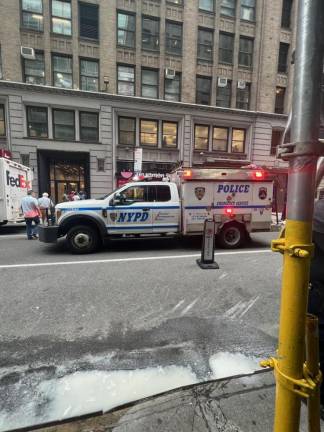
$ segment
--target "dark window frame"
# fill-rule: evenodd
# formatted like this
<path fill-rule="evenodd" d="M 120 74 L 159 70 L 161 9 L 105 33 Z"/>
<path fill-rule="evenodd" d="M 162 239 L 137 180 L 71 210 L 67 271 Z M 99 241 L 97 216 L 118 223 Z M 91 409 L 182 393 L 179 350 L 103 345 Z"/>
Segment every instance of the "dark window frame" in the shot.
<path fill-rule="evenodd" d="M 23 9 L 23 0 L 20 0 L 20 25 L 22 29 L 35 32 L 38 33 L 44 33 L 44 2 L 45 1 L 41 0 L 42 6 L 42 13 L 36 12 L 32 12 L 25 9 Z M 23 20 L 23 16 L 24 14 L 28 14 L 37 15 L 42 17 L 42 29 L 34 29 L 30 27 L 24 25 Z"/>
<path fill-rule="evenodd" d="M 80 110 L 79 113 L 79 139 L 81 142 L 85 142 L 98 143 L 99 141 L 99 113 L 94 111 L 88 111 Z M 92 127 L 86 127 L 89 129 L 96 129 L 96 139 L 94 140 L 90 139 L 92 140 L 82 138 L 82 132 L 81 134 L 82 129 L 81 116 L 83 114 L 95 114 L 96 116 L 96 128 Z"/>
<path fill-rule="evenodd" d="M 229 151 L 229 141 L 231 129 L 232 128 L 228 126 L 212 125 L 212 150 L 213 152 L 224 153 L 228 153 Z M 216 129 L 226 129 L 227 131 L 227 135 L 226 150 L 224 150 L 214 149 L 214 130 Z"/>
<path fill-rule="evenodd" d="M 59 16 L 53 15 L 53 8 L 52 6 L 53 0 L 51 0 L 50 9 L 50 13 L 51 33 L 55 35 L 58 35 L 69 38 L 72 38 L 73 32 L 73 24 L 72 20 L 73 16 L 72 5 L 72 1 L 70 0 L 57 0 L 65 3 L 69 3 L 71 7 L 71 17 L 69 18 L 63 18 Z M 70 21 L 71 25 L 71 34 L 58 33 L 53 31 L 53 18 L 56 18 L 61 19 L 66 21 Z"/>
<path fill-rule="evenodd" d="M 291 29 L 291 17 L 293 4 L 293 0 L 283 0 L 282 7 L 281 24 L 281 28 L 287 29 Z"/>
<path fill-rule="evenodd" d="M 247 130 L 243 128 L 233 127 L 231 129 L 231 141 L 230 145 L 231 153 L 236 154 L 245 154 L 246 146 L 246 144 Z M 243 131 L 244 133 L 243 146 L 243 150 L 239 152 L 237 151 L 234 152 L 233 149 L 233 137 L 234 133 L 232 133 L 236 130 Z"/>
<path fill-rule="evenodd" d="M 211 101 L 212 81 L 212 77 L 208 76 L 206 76 L 196 75 L 196 103 L 199 104 L 208 106 L 211 105 Z M 210 86 L 209 96 L 209 100 L 208 104 L 203 104 L 205 103 L 198 102 L 198 79 L 202 79 L 209 80 Z"/>
<path fill-rule="evenodd" d="M 213 63 L 214 43 L 214 31 L 211 29 L 200 27 L 198 27 L 197 44 L 197 61 L 200 61 L 209 63 Z M 203 32 L 208 33 L 212 35 L 211 40 L 211 45 L 204 43 L 199 42 L 199 32 Z M 210 58 L 204 58 L 199 56 L 200 49 L 202 46 L 205 50 L 208 47 L 212 48 L 211 49 L 211 54 Z"/>
<path fill-rule="evenodd" d="M 240 19 L 243 21 L 251 22 L 255 22 L 256 18 L 256 1 L 254 1 L 254 5 L 253 7 L 245 5 L 242 6 L 242 0 L 240 0 Z M 249 10 L 253 10 L 253 19 L 249 20 L 246 19 L 242 17 L 242 10 L 244 9 Z"/>
<path fill-rule="evenodd" d="M 26 105 L 26 111 L 27 129 L 27 136 L 34 139 L 45 139 L 49 138 L 49 129 L 48 118 L 49 120 L 48 111 L 48 107 L 32 105 Z M 29 126 L 30 122 L 29 117 L 29 109 L 32 108 L 43 108 L 46 113 L 46 119 L 47 131 L 47 135 L 46 137 L 42 137 L 36 136 L 38 137 L 32 136 L 30 134 L 30 130 Z"/>
<path fill-rule="evenodd" d="M 52 78 L 52 83 L 55 88 L 56 86 L 55 87 L 54 80 L 54 72 L 55 74 L 54 65 L 54 57 L 63 57 L 71 59 L 71 70 L 72 84 L 70 88 L 69 86 L 68 89 L 73 89 L 73 83 L 74 85 L 73 76 L 73 55 L 64 54 L 55 52 L 52 52 L 51 55 L 51 60 Z M 56 87 L 59 88 L 63 88 L 64 89 L 68 87 L 58 87 Z M 63 73 L 65 73 L 64 71 Z"/>
<path fill-rule="evenodd" d="M 35 61 L 37 55 L 41 55 L 43 56 L 44 72 L 44 76 L 43 78 L 44 82 L 40 84 L 34 84 L 37 85 L 45 85 L 46 83 L 46 75 L 45 56 L 44 51 L 39 50 L 35 50 L 35 60 L 29 60 L 30 61 Z M 29 59 L 22 58 L 22 62 L 23 74 L 22 72 L 23 78 L 23 80 L 26 84 L 26 76 L 27 78 L 26 71 L 26 62 Z M 30 76 L 35 76 L 33 75 L 27 75 Z"/>
<path fill-rule="evenodd" d="M 222 64 L 226 64 L 233 65 L 234 57 L 234 48 L 235 34 L 226 32 L 219 32 L 219 47 L 218 45 L 219 53 L 219 58 L 218 62 Z M 221 46 L 221 36 L 225 36 L 230 37 L 232 41 L 232 45 L 231 49 L 225 48 Z M 231 61 L 229 62 L 226 61 L 221 59 L 221 52 L 226 52 L 224 53 L 231 52 Z"/>
<path fill-rule="evenodd" d="M 98 82 L 98 87 L 96 91 L 99 92 L 100 90 L 100 59 L 91 58 L 85 57 L 79 57 L 79 85 L 81 90 L 85 90 L 82 87 L 82 82 L 81 78 L 82 76 L 90 78 L 95 78 L 88 75 L 82 75 L 81 72 L 81 62 L 84 61 L 96 62 L 98 65 L 98 74 L 97 78 Z M 72 69 L 73 67 L 73 60 L 72 62 Z M 86 90 L 89 91 L 94 91 L 92 90 Z M 72 70 L 72 75 L 73 73 L 73 68 Z M 72 78 L 73 80 L 73 75 Z"/>
<path fill-rule="evenodd" d="M 142 92 L 143 84 L 143 70 L 147 70 L 156 72 L 157 76 L 157 85 L 155 86 L 156 85 L 145 84 L 145 86 L 153 87 L 157 87 L 157 94 L 156 98 L 152 98 L 155 99 L 159 99 L 160 91 L 159 74 L 159 69 L 150 68 L 144 67 L 142 67 L 141 70 L 141 95 L 142 97 L 146 97 L 148 96 L 143 96 L 143 90 Z"/>
<path fill-rule="evenodd" d="M 3 110 L 3 120 L 4 132 L 3 136 L 2 134 L 0 134 L 0 138 L 1 136 L 2 138 L 7 136 L 6 123 L 6 109 L 5 104 L 1 103 L 0 105 L 0 109 Z"/>
<path fill-rule="evenodd" d="M 162 120 L 161 136 L 162 138 L 161 140 L 162 148 L 171 149 L 177 149 L 179 145 L 178 139 L 179 137 L 179 123 L 175 121 Z M 164 132 L 163 134 L 164 128 L 164 124 L 167 123 L 176 125 L 176 145 L 169 146 L 163 144 L 163 138 Z"/>
<path fill-rule="evenodd" d="M 97 158 L 97 172 L 105 172 L 105 158 Z M 100 165 L 103 164 L 103 166 Z"/>
<path fill-rule="evenodd" d="M 194 151 L 196 152 L 209 151 L 210 139 L 210 124 L 205 124 L 195 123 L 194 126 Z M 208 128 L 207 145 L 207 147 L 205 148 L 197 148 L 196 145 L 196 128 L 199 127 L 203 127 Z"/>
<path fill-rule="evenodd" d="M 280 114 L 284 114 L 285 106 L 286 91 L 286 87 L 282 87 L 278 86 L 276 87 L 275 106 L 275 110 L 274 108 L 275 113 Z M 283 94 L 283 95 L 280 99 L 278 96 L 279 94 Z M 281 100 L 282 104 L 277 103 Z M 283 90 L 283 92 L 278 91 L 276 90 Z"/>
<path fill-rule="evenodd" d="M 180 22 L 178 22 L 170 20 L 166 20 L 165 23 L 165 51 L 166 53 L 171 55 L 182 56 L 183 44 L 183 24 Z M 180 38 L 172 37 L 168 37 L 167 32 L 167 24 L 179 26 L 180 29 L 181 27 L 181 36 Z M 180 48 L 179 52 L 176 52 L 168 49 L 168 41 L 173 41 L 175 40 L 180 41 Z"/>
<path fill-rule="evenodd" d="M 62 138 L 57 138 L 55 135 L 55 120 L 54 122 L 55 116 L 55 112 L 58 111 L 69 112 L 73 112 L 73 122 L 74 134 L 74 138 L 70 140 L 72 141 L 76 141 L 76 133 L 75 114 L 75 110 L 58 108 L 53 108 L 52 111 L 52 122 L 53 134 L 53 138 L 54 140 L 63 141 L 69 141 L 69 140 Z"/>
<path fill-rule="evenodd" d="M 284 43 L 285 42 L 280 42 L 279 47 L 278 59 L 278 63 L 277 72 L 281 74 L 287 74 L 288 72 L 288 60 L 289 56 L 290 44 Z"/>
<path fill-rule="evenodd" d="M 271 141 L 270 154 L 271 156 L 275 156 L 276 155 L 277 147 L 280 145 L 281 139 L 284 133 L 284 130 L 282 129 L 273 128 L 272 131 Z M 278 134 L 278 141 L 274 146 L 274 134 Z"/>
<path fill-rule="evenodd" d="M 249 82 L 250 83 L 246 83 L 246 87 L 243 89 L 241 89 L 237 87 L 236 92 L 236 108 L 239 109 L 246 110 L 250 110 L 251 96 L 251 83 Z M 238 96 L 241 92 L 242 93 L 244 92 L 248 92 L 248 101 L 247 108 L 238 107 L 238 103 L 245 103 L 243 99 L 244 98 L 239 99 Z"/>
<path fill-rule="evenodd" d="M 120 80 L 119 79 L 118 71 L 119 67 L 125 67 L 132 68 L 134 72 L 133 91 L 133 95 L 130 96 L 135 96 L 136 94 L 136 66 L 132 64 L 122 63 L 118 63 L 117 62 L 116 67 L 117 85 L 117 90 L 116 88 L 117 94 L 123 95 L 123 94 L 118 92 L 118 88 L 119 82 L 128 82 L 130 81 Z M 125 95 L 128 96 L 130 95 Z"/>
<path fill-rule="evenodd" d="M 120 47 L 130 49 L 136 49 L 136 13 L 134 13 L 127 11 L 117 9 L 116 14 L 116 43 L 117 47 Z M 135 22 L 134 30 L 127 30 L 118 27 L 118 16 L 119 14 L 128 15 L 134 17 L 134 24 Z M 118 31 L 120 30 L 128 33 L 132 33 L 133 35 L 133 44 L 132 46 L 119 44 L 118 41 Z"/>
<path fill-rule="evenodd" d="M 80 39 L 92 41 L 92 42 L 95 41 L 99 42 L 100 38 L 100 26 L 99 28 L 100 18 L 99 20 L 100 15 L 99 13 L 100 5 L 98 4 L 90 3 L 83 1 L 79 1 L 78 4 L 78 17 L 79 31 L 79 35 Z M 80 10 L 82 6 L 83 5 L 84 5 L 92 7 L 97 9 L 97 38 L 93 38 L 81 35 L 81 15 Z"/>
<path fill-rule="evenodd" d="M 232 91 L 232 82 L 231 80 L 227 80 L 227 84 L 226 87 L 221 87 L 217 85 L 216 92 L 216 106 L 220 107 L 229 108 L 231 107 Z M 228 105 L 224 104 L 219 104 L 219 102 L 225 100 L 225 97 L 221 98 L 219 98 L 219 89 L 225 90 L 224 89 L 228 90 L 229 101 Z"/>
<path fill-rule="evenodd" d="M 213 7 L 212 10 L 204 9 L 200 7 L 200 0 L 198 0 L 198 8 L 200 12 L 208 13 L 211 14 L 215 14 L 215 0 L 211 0 L 212 2 Z"/>
<path fill-rule="evenodd" d="M 220 3 L 220 14 L 223 18 L 224 17 L 232 19 L 235 19 L 236 13 L 236 0 L 233 0 L 234 4 L 234 6 L 232 7 L 223 6 L 222 4 L 222 0 Z M 224 8 L 225 9 L 230 9 L 234 11 L 233 15 L 230 15 L 222 13 L 222 9 Z"/>
<path fill-rule="evenodd" d="M 253 64 L 254 44 L 254 39 L 250 37 L 242 36 L 240 36 L 239 39 L 239 55 L 238 66 L 241 67 L 251 69 L 253 68 Z M 251 52 L 247 51 L 242 51 L 241 48 L 241 40 L 244 40 L 252 42 L 251 44 L 252 48 Z M 249 57 L 250 59 L 249 64 L 247 65 L 243 63 L 241 63 L 241 54 Z"/>
<path fill-rule="evenodd" d="M 142 14 L 141 19 L 141 47 L 142 51 L 160 52 L 161 38 L 161 33 L 160 29 L 161 25 L 161 19 L 158 17 Z M 144 36 L 143 27 L 143 21 L 144 19 L 148 19 L 152 21 L 158 22 L 158 48 L 151 48 L 143 46 L 143 34 Z M 153 34 L 149 36 L 155 38 L 157 37 L 156 34 Z"/>
<path fill-rule="evenodd" d="M 155 148 L 159 148 L 159 120 L 147 118 L 139 118 L 139 141 L 140 147 Z M 155 122 L 157 126 L 156 139 L 156 145 L 153 145 L 142 143 L 142 121 L 146 121 Z"/>
<path fill-rule="evenodd" d="M 118 116 L 118 145 L 126 146 L 136 147 L 136 140 L 137 128 L 137 124 L 136 117 Z M 134 124 L 135 126 L 134 131 L 130 131 L 134 133 L 134 143 L 133 145 L 122 143 L 120 137 L 120 130 L 121 132 L 120 125 L 120 119 L 129 119 L 134 120 Z M 128 130 L 127 132 L 129 132 Z"/>
<path fill-rule="evenodd" d="M 179 77 L 179 97 L 176 101 L 181 101 L 182 92 L 180 91 L 182 90 L 181 87 L 182 76 L 181 72 L 176 72 L 176 77 Z M 165 77 L 164 78 L 164 99 L 167 100 L 171 101 L 175 101 L 176 100 L 170 99 L 166 99 L 166 94 L 172 94 L 166 92 L 166 82 L 167 80 L 172 81 L 174 81 L 169 79 Z"/>

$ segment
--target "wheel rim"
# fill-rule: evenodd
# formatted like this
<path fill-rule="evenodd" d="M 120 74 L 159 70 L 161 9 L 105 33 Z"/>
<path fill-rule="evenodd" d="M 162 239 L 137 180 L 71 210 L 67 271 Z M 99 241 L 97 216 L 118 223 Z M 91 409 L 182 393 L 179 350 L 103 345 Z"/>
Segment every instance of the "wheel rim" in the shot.
<path fill-rule="evenodd" d="M 77 233 L 74 237 L 73 242 L 75 246 L 79 249 L 84 249 L 88 247 L 91 243 L 91 238 L 89 234 L 83 232 L 81 233 Z"/>
<path fill-rule="evenodd" d="M 230 227 L 225 231 L 224 236 L 225 242 L 229 245 L 233 246 L 237 244 L 240 240 L 241 234 L 239 228 L 235 227 Z"/>

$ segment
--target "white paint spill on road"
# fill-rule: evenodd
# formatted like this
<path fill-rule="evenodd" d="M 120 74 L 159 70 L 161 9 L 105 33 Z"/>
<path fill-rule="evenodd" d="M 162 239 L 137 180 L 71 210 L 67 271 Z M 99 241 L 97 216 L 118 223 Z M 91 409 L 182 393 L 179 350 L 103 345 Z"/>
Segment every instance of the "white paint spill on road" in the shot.
<path fill-rule="evenodd" d="M 56 421 L 97 411 L 107 411 L 121 405 L 183 386 L 194 384 L 199 381 L 196 375 L 189 367 L 177 366 L 170 366 L 131 370 L 110 371 L 96 370 L 75 372 L 59 378 L 46 380 L 37 383 L 31 388 L 24 390 L 24 398 L 17 411 L 8 413 L 4 410 L 0 412 L 0 431 L 5 431 L 10 429 L 29 426 L 51 421 Z M 209 364 L 211 372 L 202 380 L 218 379 L 243 374 L 249 374 L 259 369 L 258 359 L 238 353 L 220 352 L 210 357 Z M 21 383 L 15 383 L 17 396 L 21 397 Z M 94 364 L 98 364 L 94 356 Z M 103 361 L 101 356 L 99 362 Z"/>
<path fill-rule="evenodd" d="M 193 307 L 197 302 L 199 299 L 199 297 L 198 297 L 193 301 L 186 307 L 182 310 L 181 315 L 182 316 L 186 314 L 188 311 L 189 313 L 189 310 L 193 308 Z"/>
<path fill-rule="evenodd" d="M 218 280 L 221 280 L 227 277 L 229 275 L 227 273 L 223 273 L 219 276 Z"/>
<path fill-rule="evenodd" d="M 245 309 L 242 312 L 239 316 L 239 318 L 242 318 L 254 305 L 256 303 L 260 296 L 259 295 L 257 296 L 249 302 Z"/>
<path fill-rule="evenodd" d="M 177 303 L 172 309 L 170 312 L 170 313 L 174 313 L 179 307 L 180 309 L 180 307 L 184 302 L 185 300 L 183 299 Z"/>

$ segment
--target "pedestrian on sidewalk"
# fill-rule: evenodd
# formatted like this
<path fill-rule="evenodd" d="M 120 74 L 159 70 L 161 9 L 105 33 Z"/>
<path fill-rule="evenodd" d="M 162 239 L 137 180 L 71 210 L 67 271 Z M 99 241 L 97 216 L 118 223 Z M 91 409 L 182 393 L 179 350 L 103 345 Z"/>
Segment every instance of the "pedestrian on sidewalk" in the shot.
<path fill-rule="evenodd" d="M 26 226 L 27 240 L 38 239 L 37 231 L 38 233 L 38 226 L 40 222 L 40 211 L 39 207 L 38 202 L 33 191 L 28 189 L 27 195 L 22 199 L 21 203 L 21 207 L 25 218 Z"/>
<path fill-rule="evenodd" d="M 46 192 L 45 191 L 42 195 L 42 197 L 38 199 L 38 203 L 40 208 L 42 223 L 43 224 L 45 225 L 45 223 L 49 224 L 49 220 L 51 208 L 55 206 L 54 205 L 52 201 L 49 197 L 49 194 Z"/>
<path fill-rule="evenodd" d="M 311 262 L 310 273 L 310 286 L 308 304 L 308 309 L 309 313 L 316 315 L 319 321 L 319 344 L 320 364 L 322 375 L 324 372 L 324 264 L 324 198 L 315 202 L 313 224 L 313 242 L 315 247 L 314 254 Z M 321 404 L 324 405 L 324 385 L 322 382 L 321 389 Z"/>

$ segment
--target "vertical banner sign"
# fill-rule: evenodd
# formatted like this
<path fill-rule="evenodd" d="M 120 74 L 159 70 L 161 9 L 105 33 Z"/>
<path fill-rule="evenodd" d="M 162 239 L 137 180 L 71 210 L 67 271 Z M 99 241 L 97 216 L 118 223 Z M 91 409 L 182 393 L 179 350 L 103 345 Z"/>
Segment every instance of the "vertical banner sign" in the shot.
<path fill-rule="evenodd" d="M 136 148 L 134 151 L 134 171 L 135 173 L 142 172 L 142 167 L 143 149 L 141 148 Z"/>
<path fill-rule="evenodd" d="M 214 220 L 210 219 L 206 219 L 204 223 L 203 241 L 201 255 L 201 259 L 197 259 L 197 264 L 203 269 L 218 269 L 219 267 L 217 263 L 216 263 L 214 259 L 215 237 L 215 224 Z"/>

